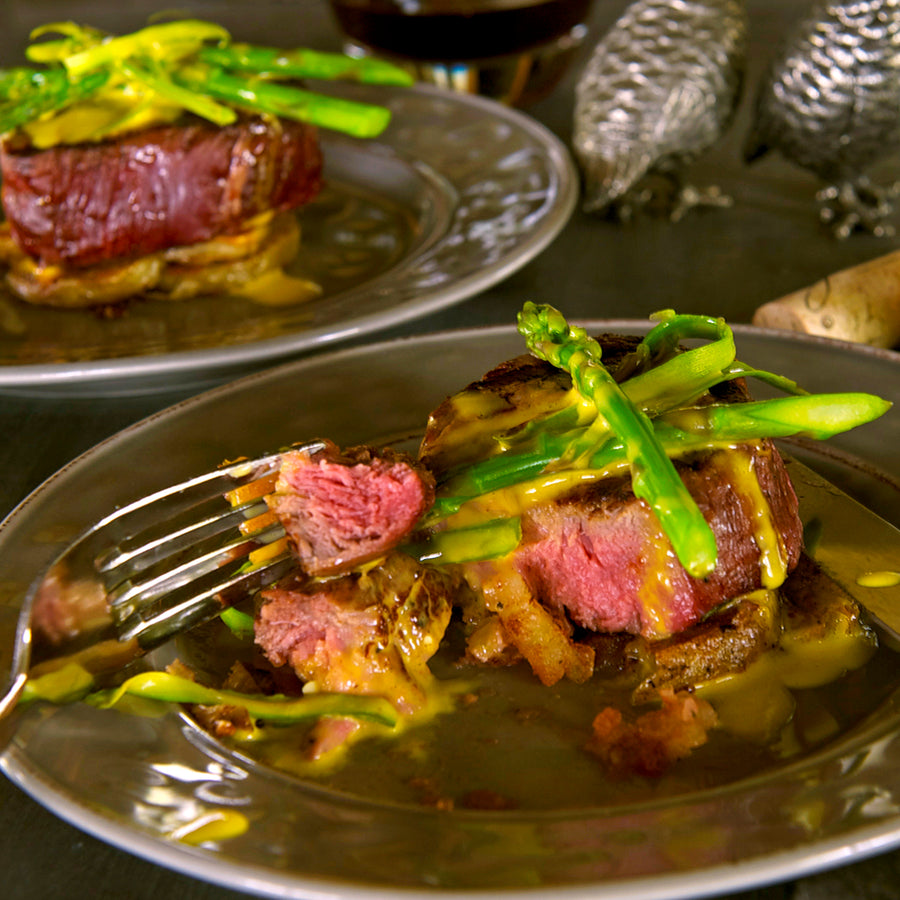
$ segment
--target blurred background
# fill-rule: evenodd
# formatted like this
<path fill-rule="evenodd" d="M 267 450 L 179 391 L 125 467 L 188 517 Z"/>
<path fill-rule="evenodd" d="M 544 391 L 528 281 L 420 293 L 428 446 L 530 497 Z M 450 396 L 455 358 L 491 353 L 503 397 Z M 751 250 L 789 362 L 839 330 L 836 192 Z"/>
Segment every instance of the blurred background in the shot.
<path fill-rule="evenodd" d="M 686 178 L 700 186 L 714 183 L 735 201 L 730 209 L 697 210 L 675 225 L 664 217 L 640 216 L 625 224 L 577 209 L 567 227 L 547 251 L 487 293 L 465 302 L 460 310 L 447 310 L 401 328 L 402 333 L 469 324 L 511 322 L 524 297 L 558 303 L 574 316 L 642 318 L 659 308 L 673 307 L 683 311 L 725 313 L 731 320 L 749 322 L 759 304 L 810 284 L 833 272 L 894 250 L 897 241 L 859 233 L 844 241 L 834 240 L 819 224 L 814 196 L 822 183 L 809 172 L 772 153 L 751 166 L 742 161 L 742 148 L 752 121 L 754 96 L 765 67 L 788 28 L 808 6 L 795 0 L 748 0 L 749 31 L 745 87 L 732 124 L 718 141 L 686 170 Z M 177 14 L 213 19 L 230 29 L 236 40 L 283 46 L 304 45 L 339 51 L 345 42 L 329 0 L 197 0 L 171 7 Z M 0 61 L 7 66 L 19 62 L 30 30 L 41 23 L 72 18 L 115 31 L 133 30 L 163 8 L 158 2 L 138 0 L 119 5 L 102 0 L 7 0 L 0 9 Z M 567 55 L 568 64 L 549 93 L 519 98 L 523 111 L 545 125 L 568 146 L 572 146 L 575 87 L 595 45 L 628 5 L 624 0 L 566 0 L 584 22 L 575 29 L 580 38 Z M 872 173 L 875 180 L 897 174 L 896 155 L 880 161 Z M 474 34 L 474 19 L 459 33 Z"/>

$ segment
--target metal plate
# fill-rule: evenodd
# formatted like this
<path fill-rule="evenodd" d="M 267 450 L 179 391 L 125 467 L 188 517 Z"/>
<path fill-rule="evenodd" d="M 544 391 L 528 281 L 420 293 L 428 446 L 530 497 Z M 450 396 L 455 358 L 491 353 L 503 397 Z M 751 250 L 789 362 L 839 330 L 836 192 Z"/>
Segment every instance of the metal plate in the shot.
<path fill-rule="evenodd" d="M 426 315 L 477 294 L 510 275 L 543 250 L 569 220 L 577 198 L 578 182 L 569 153 L 556 137 L 536 121 L 491 101 L 422 87 L 411 89 L 330 85 L 322 90 L 389 106 L 393 122 L 379 139 L 366 142 L 323 133 L 326 187 L 322 195 L 299 212 L 303 247 L 293 269 L 323 286 L 322 297 L 292 307 L 270 307 L 231 297 L 209 297 L 179 302 L 142 301 L 129 304 L 112 319 L 89 312 L 32 307 L 0 292 L 0 388 L 47 392 L 114 394 L 221 380 L 245 367 L 371 332 Z"/>
<path fill-rule="evenodd" d="M 440 887 L 443 896 L 471 900 L 518 892 L 542 898 L 682 898 L 734 891 L 843 864 L 900 844 L 900 690 L 895 689 L 875 715 L 816 754 L 725 787 L 627 807 L 586 808 L 555 813 L 453 812 L 378 803 L 330 792 L 236 758 L 174 712 L 161 718 L 139 718 L 77 706 L 29 715 L 0 761 L 8 777 L 58 815 L 111 844 L 195 877 L 266 896 L 339 898 L 426 897 Z M 0 527 L 0 612 L 12 613 L 26 586 L 72 536 L 113 506 L 241 454 L 252 454 L 310 436 L 325 435 L 343 444 L 416 432 L 437 402 L 502 359 L 521 352 L 522 342 L 510 327 L 438 334 L 334 352 L 272 369 L 186 402 L 120 433 L 73 462 L 32 494 Z M 900 355 L 737 326 L 738 356 L 748 363 L 785 372 L 812 390 L 868 389 L 900 402 Z M 894 413 L 828 443 L 829 457 L 809 450 L 806 459 L 895 524 L 900 524 L 900 425 Z M 243 836 L 194 848 L 169 838 L 176 829 L 220 809 L 238 809 L 251 823 Z M 637 332 L 645 322 L 587 322 L 589 329 Z"/>

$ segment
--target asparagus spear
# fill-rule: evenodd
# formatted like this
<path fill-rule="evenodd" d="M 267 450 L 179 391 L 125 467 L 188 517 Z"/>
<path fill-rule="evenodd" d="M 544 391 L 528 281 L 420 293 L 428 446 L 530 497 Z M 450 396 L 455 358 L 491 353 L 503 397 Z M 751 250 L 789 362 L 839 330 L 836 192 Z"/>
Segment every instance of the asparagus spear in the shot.
<path fill-rule="evenodd" d="M 8 92 L 0 104 L 0 134 L 6 133 L 39 117 L 60 111 L 96 94 L 109 81 L 109 73 L 104 71 L 95 72 L 75 82 L 71 81 L 62 70 L 49 70 L 45 72 L 34 71 L 28 78 L 21 78 L 7 84 Z"/>
<path fill-rule="evenodd" d="M 199 59 L 216 67 L 276 78 L 345 79 L 362 83 L 407 86 L 413 83 L 413 78 L 404 70 L 392 64 L 370 57 L 357 58 L 303 48 L 287 50 L 243 44 L 231 44 L 227 46 L 204 47 L 198 52 Z"/>
<path fill-rule="evenodd" d="M 343 716 L 366 720 L 393 727 L 399 720 L 399 713 L 390 702 L 380 697 L 338 693 L 312 694 L 297 698 L 280 695 L 245 694 L 240 692 L 207 687 L 187 678 L 160 671 L 150 671 L 134 675 L 117 688 L 94 690 L 94 678 L 87 670 L 74 663 L 59 670 L 27 681 L 19 703 L 25 705 L 38 701 L 61 704 L 83 700 L 90 705 L 100 708 L 112 708 L 128 697 L 172 703 L 211 705 L 230 705 L 244 707 L 253 718 L 287 724 L 329 716 Z"/>
<path fill-rule="evenodd" d="M 434 532 L 425 539 L 404 546 L 404 551 L 421 562 L 442 565 L 499 558 L 508 554 L 516 548 L 521 540 L 520 520 L 516 518 L 499 518 L 471 526 Z"/>
<path fill-rule="evenodd" d="M 532 353 L 568 372 L 582 397 L 596 404 L 598 415 L 623 442 L 630 467 L 634 494 L 650 505 L 680 562 L 693 577 L 703 578 L 715 570 L 717 550 L 713 533 L 655 436 L 651 422 L 622 391 L 601 361 L 602 349 L 583 329 L 570 327 L 562 315 L 551 306 L 527 303 L 519 316 L 519 329 Z"/>
<path fill-rule="evenodd" d="M 26 48 L 26 57 L 33 62 L 48 64 L 61 63 L 64 58 L 99 43 L 108 36 L 98 29 L 66 21 L 46 24 L 33 29 L 30 35 L 32 42 L 49 34 L 60 34 L 63 38 L 31 44 Z"/>
<path fill-rule="evenodd" d="M 76 75 L 133 58 L 147 58 L 170 65 L 197 53 L 207 41 L 230 41 L 230 33 L 221 26 L 200 20 L 181 20 L 147 27 L 128 35 L 106 38 L 77 52 L 64 56 L 61 61 L 69 72 Z"/>
<path fill-rule="evenodd" d="M 219 103 L 200 92 L 186 88 L 174 82 L 162 72 L 154 71 L 135 62 L 123 61 L 120 65 L 122 71 L 134 80 L 143 84 L 161 97 L 199 116 L 207 119 L 221 126 L 234 122 L 237 118 L 236 111 Z"/>
<path fill-rule="evenodd" d="M 799 395 L 808 393 L 794 381 L 778 374 L 754 368 L 736 360 L 733 333 L 724 320 L 701 316 L 677 315 L 669 310 L 652 316 L 664 320 L 647 335 L 634 352 L 626 356 L 617 367 L 614 376 L 629 399 L 651 418 L 669 410 L 688 405 L 718 383 L 737 378 L 754 378 L 786 393 Z M 504 452 L 527 446 L 535 437 L 543 441 L 549 433 L 572 430 L 585 416 L 584 411 L 573 407 L 569 398 L 561 394 L 556 406 L 511 434 L 497 436 L 498 447 Z M 714 344 L 685 350 L 677 347 L 683 340 L 710 338 Z M 662 331 L 665 340 L 658 340 Z"/>
<path fill-rule="evenodd" d="M 47 65 L 45 70 L 18 69 L 0 70 L 0 135 L 30 125 L 87 99 L 99 104 L 109 103 L 120 109 L 123 97 L 133 97 L 136 105 L 160 109 L 161 120 L 169 121 L 171 109 L 179 107 L 220 125 L 235 121 L 238 110 L 295 119 L 366 138 L 378 135 L 390 121 L 390 111 L 384 107 L 315 93 L 275 81 L 287 78 L 351 79 L 371 83 L 409 85 L 410 75 L 391 64 L 302 49 L 286 50 L 232 43 L 229 32 L 217 24 L 200 20 L 182 20 L 152 25 L 128 35 L 116 36 L 70 22 L 53 23 L 34 30 L 32 39 L 59 33 L 59 38 L 30 44 L 25 53 L 31 61 Z M 79 131 L 78 140 L 97 140 L 111 136 L 108 125 L 93 127 L 88 118 Z M 129 115 L 118 117 L 112 130 L 128 130 Z M 49 143 L 66 140 L 50 131 Z"/>
<path fill-rule="evenodd" d="M 656 436 L 668 456 L 674 457 L 717 446 L 772 438 L 802 435 L 817 439 L 826 439 L 875 419 L 884 414 L 891 406 L 889 402 L 873 395 L 860 393 L 842 393 L 777 399 L 736 404 L 712 405 L 695 409 L 675 411 L 654 421 Z M 621 441 L 612 440 L 591 458 L 590 467 L 602 469 L 625 461 L 625 447 Z"/>
<path fill-rule="evenodd" d="M 356 137 L 374 137 L 383 131 L 390 119 L 390 111 L 384 107 L 318 94 L 288 85 L 275 84 L 261 79 L 248 80 L 219 70 L 209 69 L 175 77 L 179 84 L 198 93 L 204 92 L 216 99 L 254 111 L 307 122 L 319 126 L 341 131 Z"/>
<path fill-rule="evenodd" d="M 329 716 L 343 716 L 372 721 L 392 727 L 399 721 L 399 716 L 394 706 L 382 697 L 337 693 L 312 694 L 297 698 L 280 695 L 246 694 L 230 690 L 209 688 L 194 681 L 165 672 L 151 671 L 132 676 L 117 688 L 96 692 L 84 698 L 91 705 L 105 709 L 114 706 L 126 695 L 167 702 L 206 705 L 231 705 L 244 707 L 253 718 L 286 724 Z"/>
<path fill-rule="evenodd" d="M 674 457 L 724 444 L 798 435 L 826 439 L 876 419 L 890 408 L 890 403 L 874 395 L 861 393 L 841 393 L 780 398 L 736 404 L 714 404 L 702 407 L 676 410 L 653 419 L 655 436 L 668 457 Z M 582 439 L 584 429 L 545 435 L 536 449 L 497 456 L 472 465 L 452 482 L 452 495 L 441 497 L 432 512 L 432 523 L 457 512 L 464 503 L 484 494 L 513 487 L 535 478 L 562 456 L 568 446 Z M 618 470 L 627 460 L 623 442 L 611 436 L 608 441 L 583 460 L 583 469 L 595 471 L 600 478 L 606 470 Z"/>

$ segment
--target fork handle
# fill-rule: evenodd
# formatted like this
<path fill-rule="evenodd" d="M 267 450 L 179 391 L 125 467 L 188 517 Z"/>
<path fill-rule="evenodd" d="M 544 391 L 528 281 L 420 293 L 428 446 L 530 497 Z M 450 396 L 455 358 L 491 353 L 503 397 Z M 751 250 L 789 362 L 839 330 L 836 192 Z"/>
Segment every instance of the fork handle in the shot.
<path fill-rule="evenodd" d="M 4 720 L 15 707 L 24 687 L 28 677 L 26 673 L 18 673 L 16 677 L 12 680 L 7 690 L 0 700 L 0 720 Z"/>

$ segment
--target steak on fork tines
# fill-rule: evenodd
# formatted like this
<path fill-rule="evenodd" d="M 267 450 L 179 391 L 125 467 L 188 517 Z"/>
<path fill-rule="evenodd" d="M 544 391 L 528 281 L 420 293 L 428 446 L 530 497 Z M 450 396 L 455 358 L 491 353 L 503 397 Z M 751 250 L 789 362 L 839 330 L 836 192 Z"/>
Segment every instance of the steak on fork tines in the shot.
<path fill-rule="evenodd" d="M 341 451 L 332 442 L 326 442 L 324 448 L 316 451 L 291 451 L 283 455 L 275 493 L 268 498 L 269 505 L 284 525 L 302 568 L 311 576 L 344 572 L 387 553 L 407 536 L 434 499 L 434 481 L 429 471 L 406 455 L 392 450 L 359 446 Z"/>

